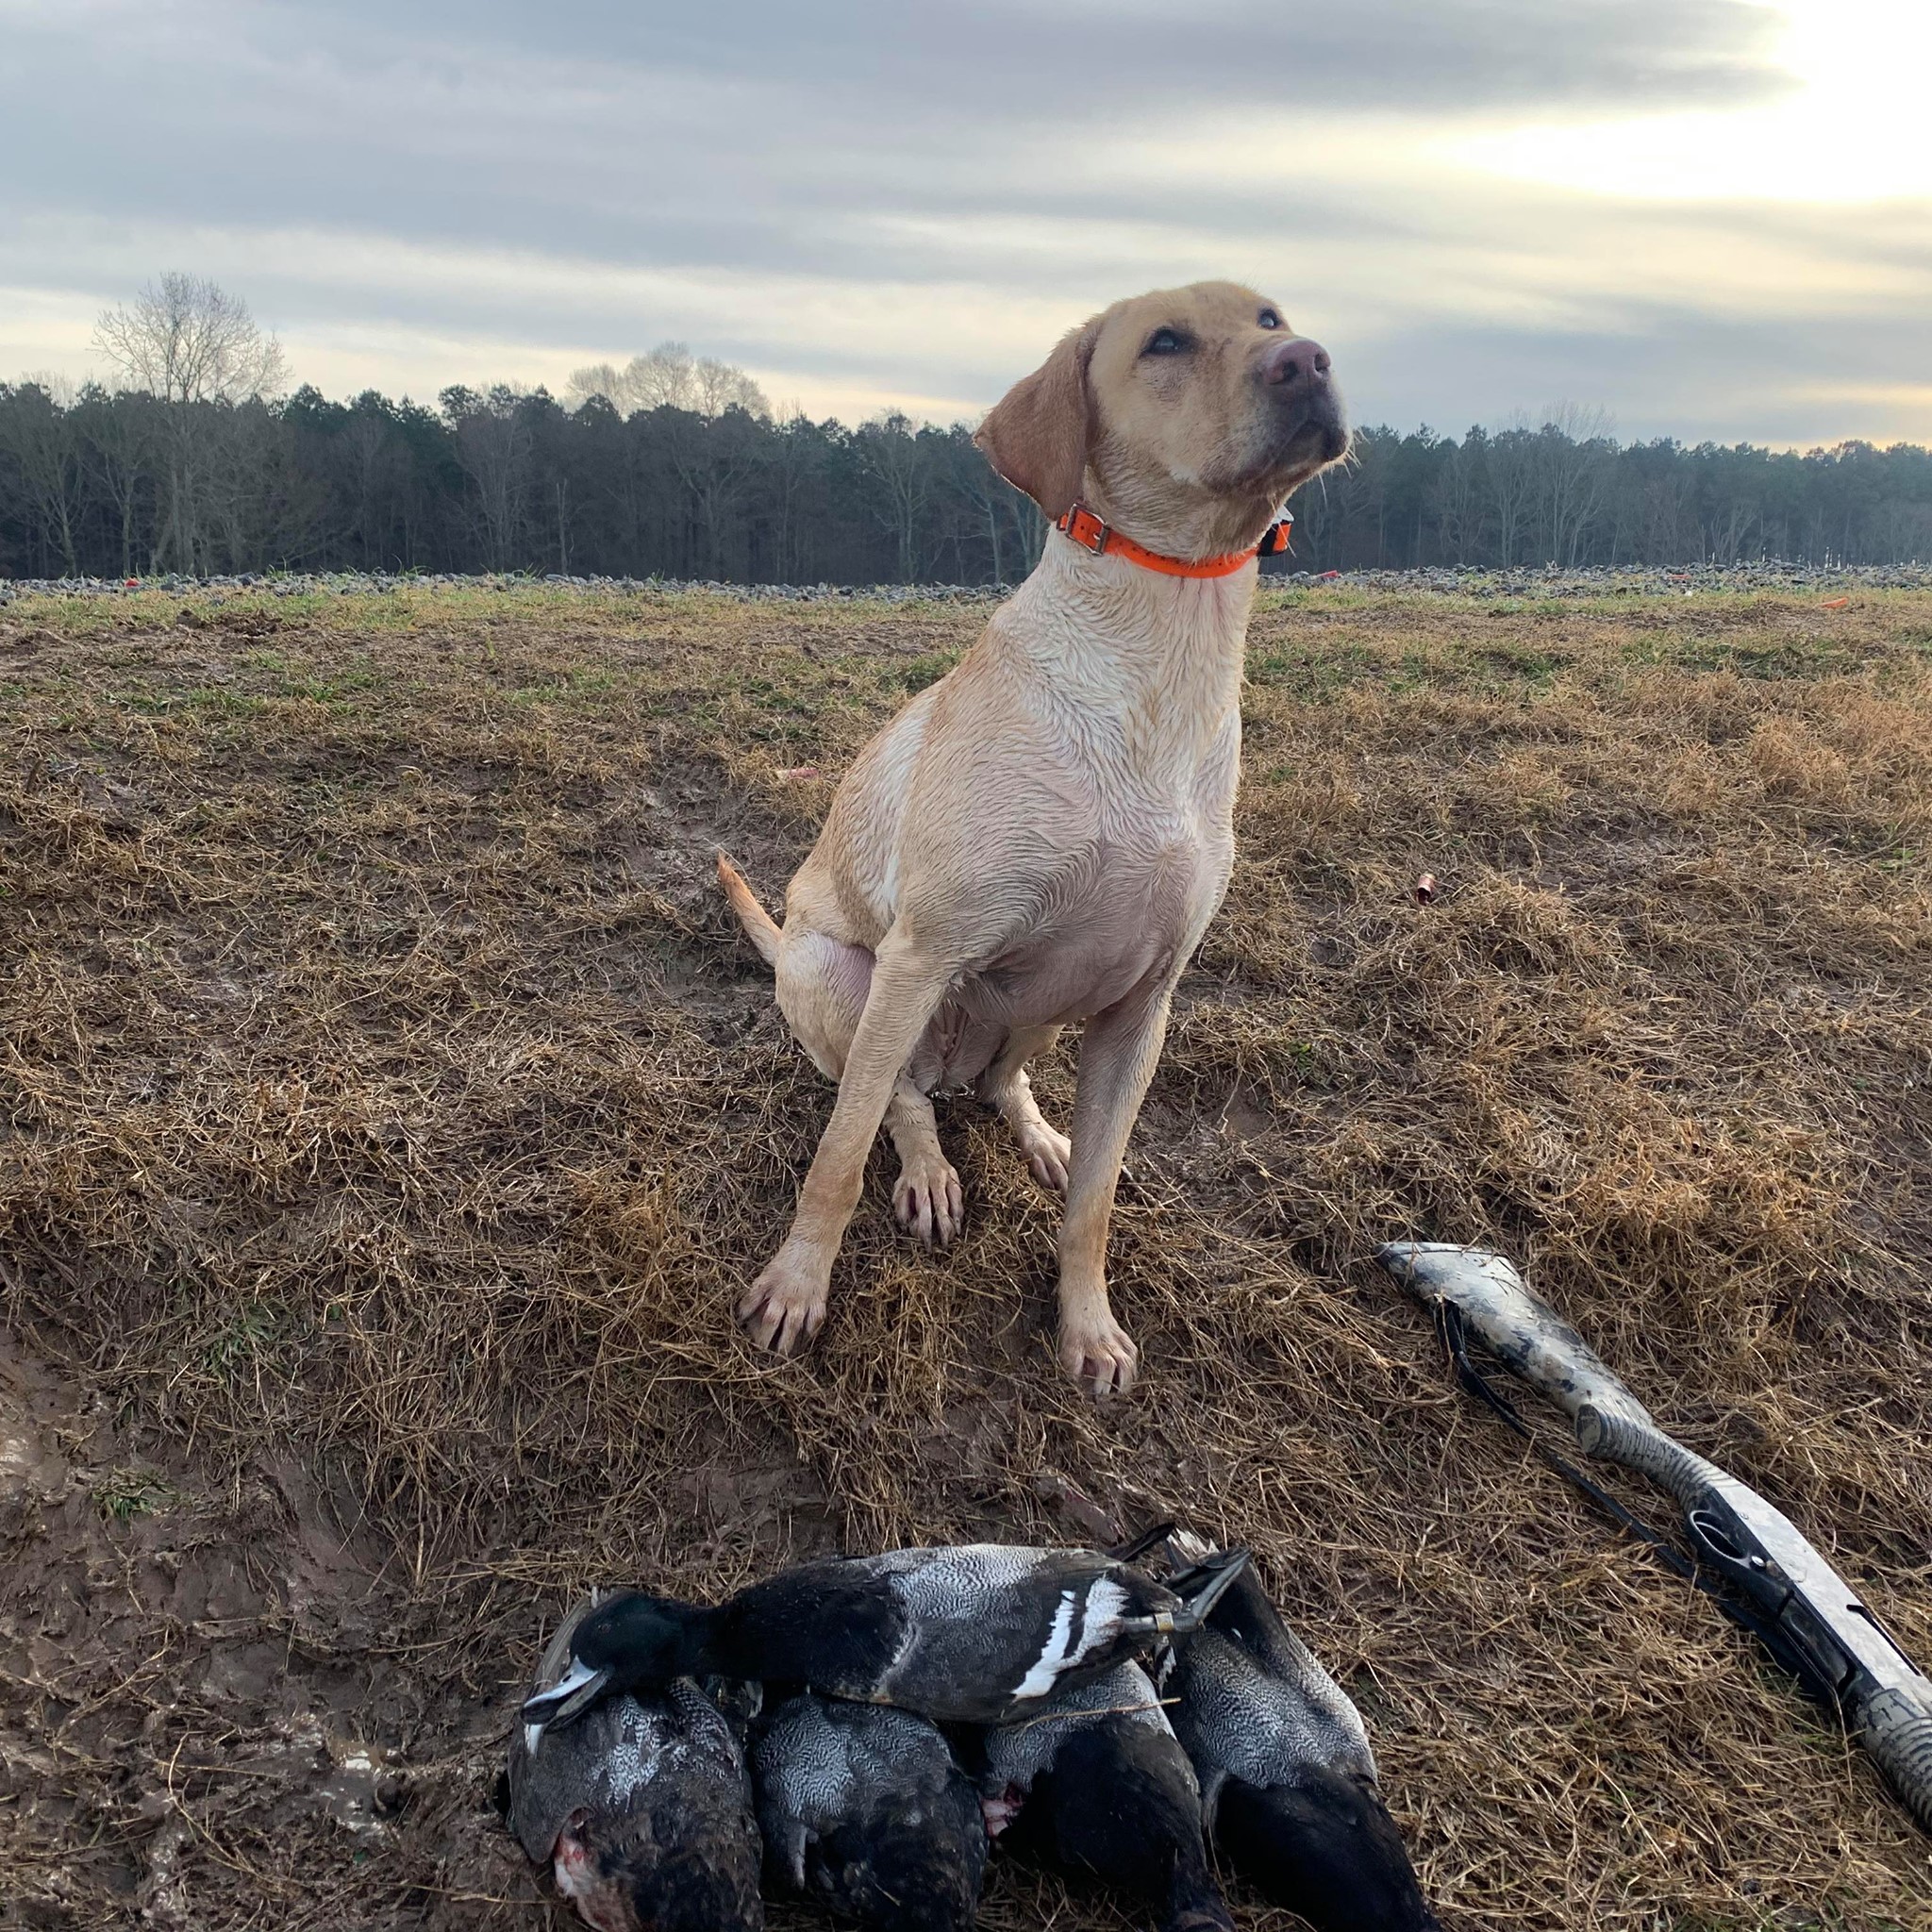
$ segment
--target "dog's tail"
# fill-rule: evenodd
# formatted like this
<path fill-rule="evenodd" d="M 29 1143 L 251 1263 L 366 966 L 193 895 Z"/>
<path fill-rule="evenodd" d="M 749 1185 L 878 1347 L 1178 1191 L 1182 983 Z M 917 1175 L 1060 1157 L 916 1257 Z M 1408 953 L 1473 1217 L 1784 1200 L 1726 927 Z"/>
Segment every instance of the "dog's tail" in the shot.
<path fill-rule="evenodd" d="M 720 883 L 731 907 L 752 942 L 768 963 L 775 963 L 782 932 L 754 894 L 746 882 L 721 851 L 717 857 L 717 871 Z"/>

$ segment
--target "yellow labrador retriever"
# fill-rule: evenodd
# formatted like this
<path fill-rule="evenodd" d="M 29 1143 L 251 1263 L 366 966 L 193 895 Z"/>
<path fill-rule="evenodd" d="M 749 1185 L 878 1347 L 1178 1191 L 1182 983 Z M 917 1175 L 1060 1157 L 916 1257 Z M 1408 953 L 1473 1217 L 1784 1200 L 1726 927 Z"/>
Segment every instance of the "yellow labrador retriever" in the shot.
<path fill-rule="evenodd" d="M 975 439 L 997 471 L 1056 520 L 1040 563 L 951 674 L 918 695 L 862 751 L 842 781 L 817 845 L 790 884 L 781 930 L 721 854 L 720 879 L 750 938 L 775 970 L 777 1001 L 794 1034 L 839 1091 L 788 1236 L 738 1309 L 756 1341 L 789 1354 L 823 1324 L 833 1261 L 860 1192 L 867 1152 L 883 1122 L 898 1150 L 897 1217 L 928 1242 L 947 1243 L 961 1224 L 962 1189 L 938 1141 L 931 1093 L 971 1086 L 1002 1114 L 1036 1176 L 1068 1195 L 1059 1246 L 1059 1360 L 1098 1395 L 1128 1389 L 1138 1352 L 1110 1311 L 1104 1271 L 1108 1225 L 1125 1147 L 1163 1041 L 1173 988 L 1223 897 L 1232 862 L 1243 645 L 1261 547 L 1291 490 L 1343 455 L 1348 436 L 1325 351 L 1291 331 L 1276 305 L 1232 283 L 1205 283 L 1121 302 L 1074 331 L 990 412 Z M 1026 1066 L 1074 1021 L 1086 1021 L 1070 1141 L 1044 1119 L 1031 1093 Z"/>

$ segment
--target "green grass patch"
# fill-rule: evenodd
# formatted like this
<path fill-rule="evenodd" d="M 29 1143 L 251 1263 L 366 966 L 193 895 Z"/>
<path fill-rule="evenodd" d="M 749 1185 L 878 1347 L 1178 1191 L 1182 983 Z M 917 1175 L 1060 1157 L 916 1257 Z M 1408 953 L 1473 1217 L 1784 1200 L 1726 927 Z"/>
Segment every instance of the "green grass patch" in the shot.
<path fill-rule="evenodd" d="M 109 1471 L 94 1485 L 91 1495 L 95 1506 L 109 1522 L 125 1524 L 139 1517 L 161 1513 L 177 1498 L 177 1491 L 156 1471 L 123 1465 Z"/>

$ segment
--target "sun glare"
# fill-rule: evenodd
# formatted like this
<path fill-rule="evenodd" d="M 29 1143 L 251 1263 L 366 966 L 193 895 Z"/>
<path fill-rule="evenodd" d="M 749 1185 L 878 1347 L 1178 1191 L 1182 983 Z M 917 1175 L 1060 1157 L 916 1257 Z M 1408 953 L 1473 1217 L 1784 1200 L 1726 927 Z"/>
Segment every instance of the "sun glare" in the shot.
<path fill-rule="evenodd" d="M 1932 139 L 1926 128 L 1925 77 L 1932 69 L 1932 5 L 1926 0 L 1780 0 L 1784 25 L 1776 57 L 1797 86 L 1775 101 L 1731 110 L 1683 112 L 1587 124 L 1532 124 L 1454 142 L 1452 152 L 1462 161 L 1512 178 L 1606 194 L 1658 199 L 1852 203 L 1932 196 Z"/>

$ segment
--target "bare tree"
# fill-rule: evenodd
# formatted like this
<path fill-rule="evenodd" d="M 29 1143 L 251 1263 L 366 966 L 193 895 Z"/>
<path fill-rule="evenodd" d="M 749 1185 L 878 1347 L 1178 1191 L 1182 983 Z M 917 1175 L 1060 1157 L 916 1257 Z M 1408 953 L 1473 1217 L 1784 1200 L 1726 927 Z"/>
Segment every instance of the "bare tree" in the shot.
<path fill-rule="evenodd" d="M 1710 516 L 1700 521 L 1702 560 L 1723 567 L 1729 567 L 1740 560 L 1759 520 L 1758 506 L 1754 499 L 1731 496 Z"/>
<path fill-rule="evenodd" d="M 735 407 L 757 418 L 769 420 L 772 411 L 761 387 L 743 370 L 711 358 L 700 358 L 694 365 L 692 373 L 699 412 L 708 417 L 717 417 Z"/>
<path fill-rule="evenodd" d="M 772 565 L 775 581 L 790 582 L 806 574 L 795 563 L 801 553 L 802 509 L 811 479 L 822 459 L 815 427 L 799 405 L 791 404 L 776 422 L 770 460 L 762 481 L 762 495 L 771 524 Z"/>
<path fill-rule="evenodd" d="M 1459 566 L 1473 562 L 1480 548 L 1487 525 L 1483 472 L 1489 440 L 1478 425 L 1448 456 L 1430 489 L 1430 506 L 1435 517 L 1442 553 L 1447 560 Z"/>
<path fill-rule="evenodd" d="M 633 358 L 625 372 L 633 408 L 647 410 L 664 406 L 698 413 L 698 396 L 694 375 L 695 361 L 688 346 L 678 341 L 665 341 L 642 356 Z"/>
<path fill-rule="evenodd" d="M 704 568 L 714 576 L 724 576 L 728 571 L 727 536 L 738 528 L 753 483 L 766 463 L 761 441 L 747 414 L 694 424 L 688 415 L 671 420 L 675 425 L 665 443 L 669 461 L 695 514 L 693 521 L 703 539 Z"/>
<path fill-rule="evenodd" d="M 192 573 L 206 562 L 205 502 L 209 470 L 236 406 L 252 399 L 274 399 L 287 385 L 286 362 L 279 343 L 254 322 L 245 302 L 206 278 L 171 271 L 143 289 L 132 304 L 103 312 L 94 334 L 96 348 L 121 371 L 128 388 L 157 397 L 162 404 L 167 464 L 164 521 L 156 545 L 158 560 L 171 558 L 175 567 Z"/>
<path fill-rule="evenodd" d="M 895 411 L 863 425 L 853 439 L 864 469 L 876 486 L 875 515 L 893 538 L 898 581 L 913 582 L 918 575 L 918 533 L 931 493 L 932 471 L 909 419 L 903 412 Z"/>
<path fill-rule="evenodd" d="M 608 361 L 574 371 L 565 389 L 566 405 L 574 410 L 593 395 L 601 395 L 624 415 L 668 406 L 714 419 L 735 405 L 760 420 L 771 420 L 772 410 L 761 387 L 742 370 L 713 358 L 694 358 L 687 344 L 668 340 L 619 370 Z"/>
<path fill-rule="evenodd" d="M 107 510 L 118 546 L 119 574 L 125 577 L 134 575 L 136 533 L 153 500 L 156 483 L 155 456 L 161 441 L 157 418 L 163 407 L 152 397 L 139 394 L 113 396 L 92 383 L 80 395 L 75 414 L 81 440 L 83 459 L 96 495 Z"/>
<path fill-rule="evenodd" d="M 1899 563 L 1932 558 L 1932 504 L 1916 504 L 1896 500 L 1875 506 L 1873 515 L 1873 560 Z"/>
<path fill-rule="evenodd" d="M 458 386 L 444 391 L 440 399 L 453 432 L 458 461 L 476 491 L 487 567 L 496 571 L 514 570 L 530 475 L 533 441 L 525 406 L 526 396 L 512 385 L 497 384 L 484 396 Z"/>
<path fill-rule="evenodd" d="M 594 397 L 609 403 L 621 415 L 627 415 L 634 407 L 630 400 L 627 371 L 619 371 L 612 362 L 605 361 L 577 368 L 569 377 L 564 389 L 564 407 L 574 412 Z"/>
<path fill-rule="evenodd" d="M 1616 449 L 1607 411 L 1566 402 L 1552 406 L 1531 448 L 1531 467 L 1549 561 L 1576 565 L 1590 532 L 1603 511 Z"/>
<path fill-rule="evenodd" d="M 238 403 L 253 397 L 274 398 L 287 386 L 286 362 L 278 341 L 256 325 L 245 302 L 208 279 L 172 271 L 143 289 L 133 304 L 103 312 L 96 328 L 95 345 L 127 377 L 127 386 L 175 403 Z"/>
<path fill-rule="evenodd" d="M 1351 559 L 1357 563 L 1368 562 L 1379 567 L 1385 561 L 1391 462 L 1390 445 L 1395 439 L 1386 434 L 1355 436 L 1347 463 L 1329 475 L 1333 479 L 1333 495 L 1339 506 L 1343 523 L 1357 533 L 1357 542 L 1362 552 Z M 1365 540 L 1372 531 L 1375 540 L 1373 552 L 1369 554 Z"/>
<path fill-rule="evenodd" d="M 1519 561 L 1519 551 L 1525 547 L 1535 498 L 1535 438 L 1520 412 L 1490 440 L 1487 459 L 1488 510 L 1494 529 L 1500 563 L 1507 569 Z"/>
<path fill-rule="evenodd" d="M 992 581 L 999 584 L 1007 581 L 1002 528 L 1009 511 L 1006 499 L 1016 493 L 969 442 L 965 455 L 954 464 L 948 479 L 954 492 L 985 532 Z M 1024 554 L 1024 541 L 1014 546 L 1015 552 Z"/>
<path fill-rule="evenodd" d="M 32 375 L 11 391 L 12 406 L 0 420 L 0 447 L 14 458 L 27 497 L 39 516 L 44 542 L 60 557 L 62 575 L 72 576 L 79 575 L 75 530 L 83 501 L 81 441 L 74 417 L 72 393 L 58 376 Z"/>

